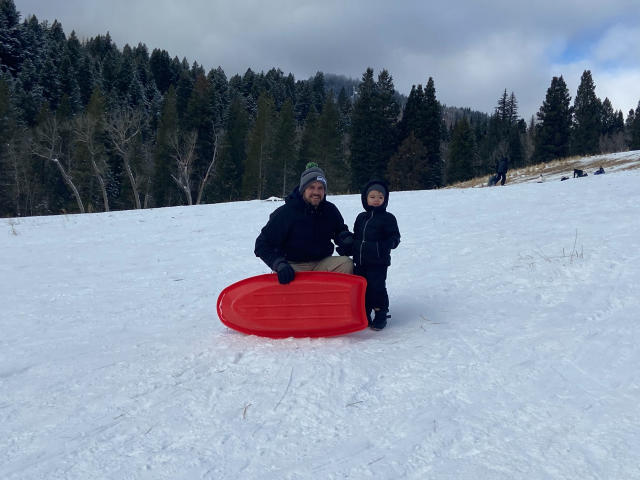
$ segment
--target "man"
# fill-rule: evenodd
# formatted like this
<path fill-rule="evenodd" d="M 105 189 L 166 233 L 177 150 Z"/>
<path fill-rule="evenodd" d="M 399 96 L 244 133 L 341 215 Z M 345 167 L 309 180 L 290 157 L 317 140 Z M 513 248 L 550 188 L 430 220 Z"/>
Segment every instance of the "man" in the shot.
<path fill-rule="evenodd" d="M 281 284 L 286 284 L 294 280 L 296 271 L 328 271 L 346 273 L 353 273 L 353 263 L 348 256 L 333 256 L 334 246 L 332 240 L 340 247 L 347 249 L 353 245 L 353 236 L 349 231 L 337 207 L 326 200 L 327 181 L 324 172 L 312 161 L 301 175 L 299 184 L 285 200 L 285 204 L 274 211 L 255 242 L 255 255 L 259 257 L 276 273 Z"/>
<path fill-rule="evenodd" d="M 506 181 L 506 174 L 508 170 L 509 162 L 507 156 L 503 155 L 497 163 L 496 170 L 497 177 L 494 184 L 497 184 L 499 180 L 502 186 Z"/>

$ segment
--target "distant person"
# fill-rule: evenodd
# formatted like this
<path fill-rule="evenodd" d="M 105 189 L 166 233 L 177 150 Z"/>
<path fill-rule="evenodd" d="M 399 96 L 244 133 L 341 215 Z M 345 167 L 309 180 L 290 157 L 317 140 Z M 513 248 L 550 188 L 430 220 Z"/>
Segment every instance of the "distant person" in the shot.
<path fill-rule="evenodd" d="M 364 277 L 367 281 L 365 308 L 370 327 L 375 330 L 380 330 L 386 327 L 389 308 L 389 300 L 386 285 L 387 271 L 391 261 L 390 251 L 398 246 L 400 242 L 400 234 L 395 216 L 387 211 L 389 199 L 389 189 L 383 181 L 375 180 L 368 183 L 361 192 L 361 200 L 365 211 L 360 213 L 355 220 L 354 229 L 353 257 L 355 265 L 354 273 Z"/>
<path fill-rule="evenodd" d="M 285 204 L 272 212 L 267 223 L 262 229 L 256 240 L 254 253 L 270 268 L 276 273 L 281 284 L 287 284 L 294 280 L 296 271 L 326 271 L 353 274 L 353 261 L 347 256 L 333 256 L 334 244 L 346 248 L 353 247 L 353 235 L 349 230 L 336 206 L 326 200 L 327 182 L 324 171 L 311 161 L 302 173 L 298 184 L 285 200 Z"/>
<path fill-rule="evenodd" d="M 588 176 L 588 174 L 582 170 L 580 169 L 574 169 L 573 174 L 573 178 L 578 178 Z"/>
<path fill-rule="evenodd" d="M 497 163 L 496 168 L 496 174 L 495 183 L 496 185 L 499 181 L 501 185 L 504 185 L 506 181 L 506 174 L 508 170 L 509 166 L 509 161 L 507 156 L 503 155 Z"/>
<path fill-rule="evenodd" d="M 605 171 L 601 165 L 598 170 L 594 172 L 594 175 L 598 175 L 606 173 L 605 172 Z"/>

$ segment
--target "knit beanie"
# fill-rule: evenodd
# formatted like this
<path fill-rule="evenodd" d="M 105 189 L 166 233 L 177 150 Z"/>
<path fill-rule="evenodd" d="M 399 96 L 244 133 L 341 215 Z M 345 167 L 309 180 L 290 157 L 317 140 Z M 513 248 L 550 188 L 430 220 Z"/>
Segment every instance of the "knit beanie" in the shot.
<path fill-rule="evenodd" d="M 366 193 L 367 195 L 372 191 L 377 191 L 383 194 L 383 196 L 386 196 L 386 190 L 383 185 L 377 183 L 372 185 L 367 189 Z"/>
<path fill-rule="evenodd" d="M 327 182 L 325 177 L 325 173 L 318 166 L 314 161 L 307 163 L 305 171 L 301 174 L 299 188 L 300 193 L 303 193 L 307 186 L 311 183 L 315 181 L 319 181 L 324 184 L 325 191 L 327 188 Z"/>

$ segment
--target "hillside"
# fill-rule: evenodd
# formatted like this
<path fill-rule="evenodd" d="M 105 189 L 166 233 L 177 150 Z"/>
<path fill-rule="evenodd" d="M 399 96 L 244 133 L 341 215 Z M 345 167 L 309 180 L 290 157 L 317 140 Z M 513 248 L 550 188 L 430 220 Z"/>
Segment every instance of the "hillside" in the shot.
<path fill-rule="evenodd" d="M 561 182 L 512 182 L 501 188 L 466 188 L 391 193 L 389 208 L 398 219 L 403 241 L 393 253 L 388 282 L 392 319 L 382 332 L 367 330 L 338 338 L 273 340 L 240 334 L 223 326 L 215 315 L 216 297 L 231 282 L 269 271 L 253 254 L 254 239 L 278 203 L 258 201 L 79 215 L 0 219 L 0 425 L 0 476 L 3 480 L 80 479 L 345 479 L 638 479 L 640 440 L 640 325 L 637 318 L 640 307 L 640 170 L 619 166 L 602 175 Z M 361 208 L 359 195 L 331 196 L 351 226 Z"/>
<path fill-rule="evenodd" d="M 542 181 L 559 181 L 564 177 L 573 178 L 573 169 L 580 169 L 591 175 L 601 166 L 609 173 L 640 168 L 640 151 L 631 151 L 597 155 L 586 157 L 574 157 L 557 160 L 524 168 L 508 170 L 507 179 L 508 184 L 516 183 L 539 182 L 542 174 Z M 447 188 L 486 187 L 489 175 L 458 183 Z"/>

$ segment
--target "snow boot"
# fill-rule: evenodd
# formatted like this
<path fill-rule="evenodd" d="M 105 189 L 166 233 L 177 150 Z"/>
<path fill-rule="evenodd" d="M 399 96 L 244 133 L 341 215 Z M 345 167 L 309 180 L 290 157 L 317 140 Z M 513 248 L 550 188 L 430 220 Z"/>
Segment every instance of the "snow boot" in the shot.
<path fill-rule="evenodd" d="M 371 323 L 370 328 L 377 331 L 381 330 L 385 328 L 387 324 L 387 319 L 391 316 L 387 315 L 388 311 L 382 309 L 375 311 L 375 316 Z"/>
<path fill-rule="evenodd" d="M 373 309 L 374 308 L 367 305 L 365 305 L 365 310 L 368 323 L 368 326 L 371 327 L 372 323 L 372 317 L 371 313 Z"/>

